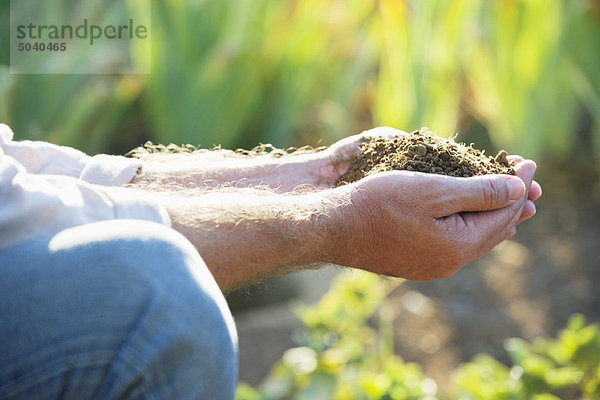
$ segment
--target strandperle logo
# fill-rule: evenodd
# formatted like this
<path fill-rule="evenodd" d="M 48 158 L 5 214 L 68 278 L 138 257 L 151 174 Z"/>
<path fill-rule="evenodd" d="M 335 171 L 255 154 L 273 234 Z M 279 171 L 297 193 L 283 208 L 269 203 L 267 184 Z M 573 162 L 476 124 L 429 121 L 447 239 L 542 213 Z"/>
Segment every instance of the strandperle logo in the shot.
<path fill-rule="evenodd" d="M 83 39 L 88 40 L 90 45 L 94 45 L 94 41 L 102 39 L 144 39 L 148 38 L 148 29 L 144 24 L 138 25 L 134 24 L 133 19 L 129 19 L 129 24 L 114 25 L 108 24 L 104 26 L 89 24 L 88 19 L 84 19 L 82 23 L 76 26 L 70 25 L 43 25 L 31 23 L 27 25 L 18 25 L 16 28 L 16 35 L 17 39 L 49 40 Z"/>
<path fill-rule="evenodd" d="M 10 0 L 10 73 L 16 74 L 151 74 L 152 31 L 151 0 Z"/>

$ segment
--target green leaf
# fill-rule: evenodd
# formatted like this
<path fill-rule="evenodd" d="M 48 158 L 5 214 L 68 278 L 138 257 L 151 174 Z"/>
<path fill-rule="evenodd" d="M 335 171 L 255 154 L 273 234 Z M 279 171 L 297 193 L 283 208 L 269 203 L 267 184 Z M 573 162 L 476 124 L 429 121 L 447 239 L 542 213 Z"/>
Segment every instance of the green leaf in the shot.
<path fill-rule="evenodd" d="M 560 398 L 551 394 L 536 394 L 531 397 L 531 400 L 561 400 Z"/>
<path fill-rule="evenodd" d="M 577 368 L 573 367 L 565 367 L 548 370 L 545 374 L 545 380 L 553 389 L 557 389 L 565 387 L 579 384 L 582 380 L 584 376 L 584 372 Z"/>

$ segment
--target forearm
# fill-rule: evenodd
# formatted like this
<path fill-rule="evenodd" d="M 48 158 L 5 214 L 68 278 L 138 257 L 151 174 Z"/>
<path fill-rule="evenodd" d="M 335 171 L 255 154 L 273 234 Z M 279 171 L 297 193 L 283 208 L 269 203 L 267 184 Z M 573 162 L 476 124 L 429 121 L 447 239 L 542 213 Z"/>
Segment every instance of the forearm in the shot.
<path fill-rule="evenodd" d="M 132 183 L 138 186 L 151 187 L 155 190 L 168 190 L 173 185 L 189 187 L 210 188 L 226 186 L 245 187 L 267 186 L 278 192 L 289 192 L 299 187 L 306 186 L 313 188 L 325 188 L 333 186 L 336 178 L 339 174 L 330 160 L 321 152 L 295 155 L 288 155 L 278 158 L 266 155 L 247 157 L 221 156 L 217 153 L 206 152 L 200 154 L 182 155 L 170 157 L 166 155 L 155 159 L 151 157 L 145 161 L 142 170 L 134 179 Z"/>
<path fill-rule="evenodd" d="M 331 230 L 328 214 L 332 208 L 322 197 L 317 197 L 313 194 L 293 195 L 283 195 L 261 190 L 245 189 L 208 191 L 194 198 L 167 196 L 161 198 L 172 219 L 173 228 L 183 234 L 197 249 L 211 271 L 222 291 L 271 274 L 278 273 L 295 266 L 302 266 L 320 262 L 327 258 L 324 238 Z"/>

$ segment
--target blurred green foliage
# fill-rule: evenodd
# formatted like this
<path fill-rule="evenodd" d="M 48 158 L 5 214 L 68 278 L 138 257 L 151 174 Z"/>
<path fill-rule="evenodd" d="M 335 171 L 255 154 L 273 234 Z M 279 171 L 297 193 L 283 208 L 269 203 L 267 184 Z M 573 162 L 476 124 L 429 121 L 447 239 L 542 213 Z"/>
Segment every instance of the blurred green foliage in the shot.
<path fill-rule="evenodd" d="M 347 400 L 374 399 L 525 400 L 577 399 L 591 400 L 600 398 L 600 324 L 586 325 L 583 315 L 574 315 L 557 339 L 538 339 L 531 343 L 515 338 L 506 341 L 505 346 L 512 361 L 512 366 L 506 366 L 488 355 L 478 355 L 470 362 L 459 366 L 453 373 L 450 389 L 446 392 L 439 391 L 436 382 L 422 373 L 418 365 L 404 362 L 399 356 L 394 354 L 393 314 L 390 308 L 395 306 L 386 297 L 400 282 L 364 272 L 354 271 L 340 275 L 334 282 L 330 290 L 316 305 L 299 307 L 298 314 L 304 328 L 298 339 L 300 347 L 288 350 L 273 368 L 265 381 L 256 389 L 242 383 L 238 390 L 236 400 L 321 399 Z"/>
<path fill-rule="evenodd" d="M 467 138 L 486 144 L 489 138 L 472 136 L 477 132 L 487 133 L 495 146 L 533 157 L 545 154 L 566 158 L 582 148 L 592 148 L 600 155 L 600 4 L 594 0 L 465 0 L 447 1 L 425 0 L 300 0 L 152 0 L 152 75 L 101 76 L 69 75 L 9 75 L 7 65 L 0 66 L 0 120 L 12 126 L 18 138 L 42 139 L 77 147 L 89 152 L 110 151 L 123 152 L 145 140 L 167 142 L 250 147 L 261 141 L 283 146 L 332 141 L 373 125 L 389 125 L 407 130 L 426 125 L 446 136 L 460 131 Z M 3 22 L 8 14 L 8 0 L 0 3 Z M 116 3 L 105 3 L 106 13 Z M 126 2 L 135 10 L 136 0 Z"/>
<path fill-rule="evenodd" d="M 585 325 L 585 318 L 581 315 L 574 315 L 556 339 L 536 339 L 531 343 L 515 338 L 505 341 L 505 347 L 509 354 L 513 365 L 509 368 L 487 355 L 479 355 L 471 362 L 456 369 L 453 381 L 458 399 L 532 399 L 545 400 L 567 398 L 600 399 L 600 325 L 596 324 Z"/>
<path fill-rule="evenodd" d="M 251 147 L 260 141 L 282 146 L 332 141 L 374 125 L 388 125 L 407 130 L 427 126 L 444 134 L 479 132 L 482 125 L 494 144 L 528 156 L 568 157 L 587 146 L 600 156 L 600 4 L 595 0 L 404 0 L 152 0 L 152 75 L 10 75 L 7 56 L 9 1 L 0 0 L 0 121 L 10 125 L 19 139 L 45 140 L 76 147 L 88 152 L 124 152 L 144 141 Z M 585 324 L 582 317 L 574 317 L 557 339 L 528 342 L 512 338 L 505 344 L 514 364 L 508 367 L 484 354 L 457 369 L 453 380 L 454 393 L 439 394 L 435 382 L 424 375 L 416 364 L 406 363 L 393 352 L 393 323 L 384 298 L 398 283 L 357 272 L 340 278 L 319 304 L 298 311 L 305 328 L 298 348 L 290 349 L 258 390 L 242 384 L 237 399 L 408 399 L 437 398 L 462 399 L 555 399 L 566 393 L 588 399 L 600 398 L 600 327 Z M 96 1 L 107 14 L 117 2 Z M 135 11 L 136 1 L 126 2 Z"/>

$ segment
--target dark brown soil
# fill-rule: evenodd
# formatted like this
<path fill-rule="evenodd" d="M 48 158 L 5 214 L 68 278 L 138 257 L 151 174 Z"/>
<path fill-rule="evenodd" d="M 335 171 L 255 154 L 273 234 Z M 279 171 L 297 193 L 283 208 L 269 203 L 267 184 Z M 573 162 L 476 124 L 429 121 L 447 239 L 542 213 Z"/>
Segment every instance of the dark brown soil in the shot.
<path fill-rule="evenodd" d="M 392 139 L 380 138 L 370 138 L 361 144 L 360 153 L 352 162 L 348 171 L 339 178 L 337 182 L 338 186 L 356 181 L 376 173 L 394 170 L 404 170 L 447 175 L 457 177 L 468 177 L 489 174 L 515 174 L 512 166 L 507 157 L 507 151 L 501 150 L 496 157 L 486 156 L 484 152 L 457 142 L 451 138 L 442 138 L 429 131 L 425 127 L 406 135 L 398 136 Z"/>

